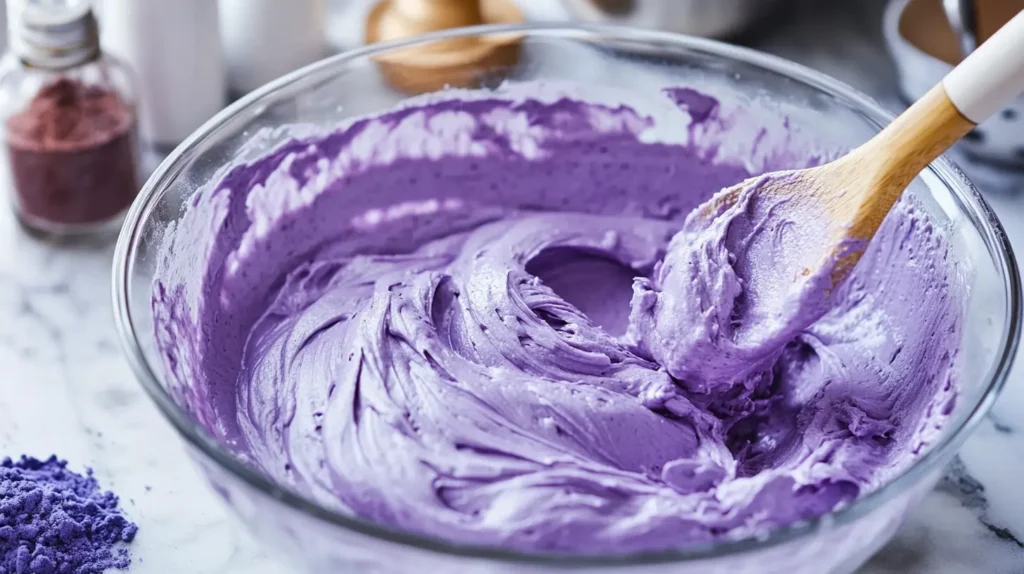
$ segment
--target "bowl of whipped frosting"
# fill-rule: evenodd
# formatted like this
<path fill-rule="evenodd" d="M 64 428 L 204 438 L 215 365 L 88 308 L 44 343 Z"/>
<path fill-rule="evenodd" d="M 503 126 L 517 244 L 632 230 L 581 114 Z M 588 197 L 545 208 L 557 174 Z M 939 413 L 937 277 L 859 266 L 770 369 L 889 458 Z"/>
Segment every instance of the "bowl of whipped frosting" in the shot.
<path fill-rule="evenodd" d="M 678 232 L 691 211 L 718 190 L 763 172 L 817 165 L 855 148 L 893 118 L 873 101 L 831 78 L 779 58 L 709 40 L 618 27 L 533 26 L 468 28 L 364 48 L 319 62 L 256 90 L 208 122 L 161 164 L 128 214 L 114 257 L 115 309 L 125 350 L 141 383 L 187 444 L 212 486 L 258 538 L 310 572 L 500 572 L 849 573 L 889 540 L 992 404 L 1012 362 L 1020 330 L 1020 281 L 1005 233 L 971 183 L 945 158 L 937 161 L 909 186 L 848 278 L 828 291 L 829 312 L 791 339 L 748 345 L 749 329 L 778 319 L 759 315 L 690 330 L 718 310 L 683 285 L 726 281 L 738 267 L 772 270 L 773 261 L 741 247 L 755 236 L 785 243 L 799 218 L 776 225 L 730 225 L 695 253 Z M 430 41 L 515 36 L 519 60 L 480 71 L 478 84 L 410 96 L 391 87 L 379 66 L 382 57 Z M 659 361 L 679 339 L 695 350 L 712 346 L 740 349 L 727 360 L 697 351 Z M 736 309 L 757 306 L 740 281 L 727 290 Z"/>

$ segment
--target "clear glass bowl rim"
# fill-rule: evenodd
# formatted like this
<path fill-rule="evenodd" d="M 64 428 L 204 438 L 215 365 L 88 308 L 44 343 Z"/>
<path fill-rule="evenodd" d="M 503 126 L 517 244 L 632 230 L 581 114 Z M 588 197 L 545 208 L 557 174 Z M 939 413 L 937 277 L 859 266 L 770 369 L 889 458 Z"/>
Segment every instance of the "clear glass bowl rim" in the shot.
<path fill-rule="evenodd" d="M 957 448 L 988 412 L 1006 382 L 1018 346 L 1021 323 L 1021 289 L 1019 272 L 1008 237 L 992 210 L 973 185 L 945 155 L 927 168 L 953 193 L 959 207 L 981 235 L 1003 279 L 1009 313 L 998 347 L 997 358 L 986 377 L 987 383 L 981 397 L 959 427 L 948 433 L 910 468 L 883 487 L 843 507 L 809 521 L 779 527 L 759 536 L 674 549 L 629 554 L 588 555 L 584 556 L 514 551 L 495 546 L 465 545 L 435 537 L 394 529 L 336 512 L 275 483 L 237 459 L 191 419 L 160 384 L 157 372 L 147 361 L 137 335 L 129 303 L 131 272 L 143 224 L 168 183 L 178 174 L 180 161 L 209 135 L 268 95 L 323 73 L 342 70 L 349 62 L 428 42 L 459 37 L 515 34 L 527 37 L 629 41 L 655 47 L 665 45 L 759 68 L 798 81 L 843 103 L 880 128 L 896 117 L 869 97 L 838 80 L 802 65 L 752 49 L 709 39 L 609 25 L 579 25 L 534 23 L 522 25 L 484 25 L 437 32 L 401 40 L 379 43 L 340 53 L 285 75 L 238 100 L 207 121 L 168 156 L 148 180 L 128 212 L 116 245 L 113 262 L 113 304 L 117 331 L 131 367 L 149 396 L 186 441 L 230 474 L 266 496 L 323 523 L 396 544 L 443 555 L 540 566 L 585 567 L 623 567 L 703 560 L 766 549 L 813 533 L 822 528 L 843 526 L 865 515 L 906 490 L 944 461 L 949 451 Z"/>

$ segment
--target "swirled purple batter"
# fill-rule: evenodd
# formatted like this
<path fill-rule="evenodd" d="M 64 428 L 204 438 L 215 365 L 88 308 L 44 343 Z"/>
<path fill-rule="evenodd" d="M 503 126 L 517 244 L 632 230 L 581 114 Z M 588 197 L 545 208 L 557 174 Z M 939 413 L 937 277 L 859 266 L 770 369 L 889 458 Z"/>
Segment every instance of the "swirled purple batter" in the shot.
<path fill-rule="evenodd" d="M 157 336 L 174 392 L 202 424 L 247 461 L 281 483 L 324 504 L 382 524 L 470 543 L 581 553 L 665 548 L 750 535 L 824 513 L 871 491 L 905 469 L 942 428 L 956 399 L 955 368 L 966 291 L 944 235 L 910 196 L 900 201 L 850 277 L 814 316 L 798 316 L 784 341 L 758 337 L 757 318 L 743 315 L 751 297 L 770 297 L 785 281 L 772 274 L 771 241 L 784 241 L 786 226 L 814 223 L 774 216 L 751 200 L 712 226 L 683 218 L 713 193 L 758 171 L 816 161 L 801 152 L 779 149 L 758 166 L 717 149 L 717 102 L 690 90 L 675 90 L 679 121 L 691 121 L 689 143 L 660 142 L 649 136 L 658 122 L 631 108 L 573 99 L 482 95 L 431 99 L 349 123 L 328 134 L 293 140 L 258 160 L 236 166 L 201 194 L 165 240 L 154 295 Z"/>

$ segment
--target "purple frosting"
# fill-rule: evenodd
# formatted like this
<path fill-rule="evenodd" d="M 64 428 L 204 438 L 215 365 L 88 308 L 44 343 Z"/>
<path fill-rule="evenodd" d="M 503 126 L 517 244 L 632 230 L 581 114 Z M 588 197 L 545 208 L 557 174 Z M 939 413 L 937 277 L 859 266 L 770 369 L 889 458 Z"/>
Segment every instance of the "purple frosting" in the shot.
<path fill-rule="evenodd" d="M 118 508 L 118 496 L 100 489 L 90 470 L 85 476 L 69 471 L 66 462 L 51 456 L 47 461 L 24 457 L 17 461 L 7 458 L 0 461 L 0 572 L 14 574 L 55 574 L 59 573 L 100 574 L 114 568 L 126 569 L 131 563 L 126 544 L 134 539 L 138 528 L 125 518 Z"/>
<path fill-rule="evenodd" d="M 633 340 L 688 389 L 703 394 L 730 391 L 732 386 L 770 368 L 785 346 L 832 309 L 833 274 L 846 255 L 864 252 L 865 242 L 849 242 L 829 253 L 830 216 L 816 197 L 781 193 L 777 190 L 801 184 L 799 172 L 781 171 L 757 176 L 722 191 L 690 213 L 670 243 L 659 270 L 652 278 L 637 280 L 637 298 L 631 323 Z"/>
<path fill-rule="evenodd" d="M 782 321 L 790 327 L 765 329 L 758 311 L 797 296 L 825 302 L 810 289 L 791 294 L 782 275 L 773 276 L 772 241 L 789 226 L 809 224 L 797 209 L 765 223 L 768 208 L 755 194 L 711 220 L 685 216 L 716 191 L 751 176 L 753 162 L 721 153 L 716 134 L 729 129 L 717 101 L 692 90 L 675 90 L 664 100 L 690 112 L 690 142 L 667 142 L 651 137 L 659 122 L 635 109 L 579 99 L 469 94 L 431 99 L 351 122 L 327 134 L 294 140 L 262 158 L 236 166 L 203 192 L 165 239 L 154 290 L 156 333 L 172 391 L 201 424 L 243 458 L 281 484 L 334 508 L 383 524 L 469 543 L 571 553 L 628 552 L 744 537 L 825 513 L 880 486 L 907 468 L 947 421 L 957 393 L 954 377 L 965 291 L 945 236 L 910 196 L 899 202 L 855 270 L 810 320 L 798 313 Z M 794 147 L 764 151 L 764 169 L 800 167 L 817 160 Z"/>

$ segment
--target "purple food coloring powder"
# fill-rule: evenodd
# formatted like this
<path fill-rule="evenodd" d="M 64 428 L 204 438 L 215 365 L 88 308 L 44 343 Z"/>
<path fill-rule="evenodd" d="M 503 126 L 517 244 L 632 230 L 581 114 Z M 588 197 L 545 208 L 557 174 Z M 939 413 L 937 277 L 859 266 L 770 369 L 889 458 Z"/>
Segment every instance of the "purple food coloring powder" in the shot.
<path fill-rule="evenodd" d="M 101 574 L 110 568 L 125 569 L 130 565 L 131 559 L 124 544 L 134 539 L 138 528 L 118 510 L 118 498 L 114 493 L 101 490 L 90 468 L 84 476 L 67 469 L 67 462 L 52 456 L 45 460 L 22 456 L 18 462 L 6 457 L 0 463 L 0 574 Z"/>

